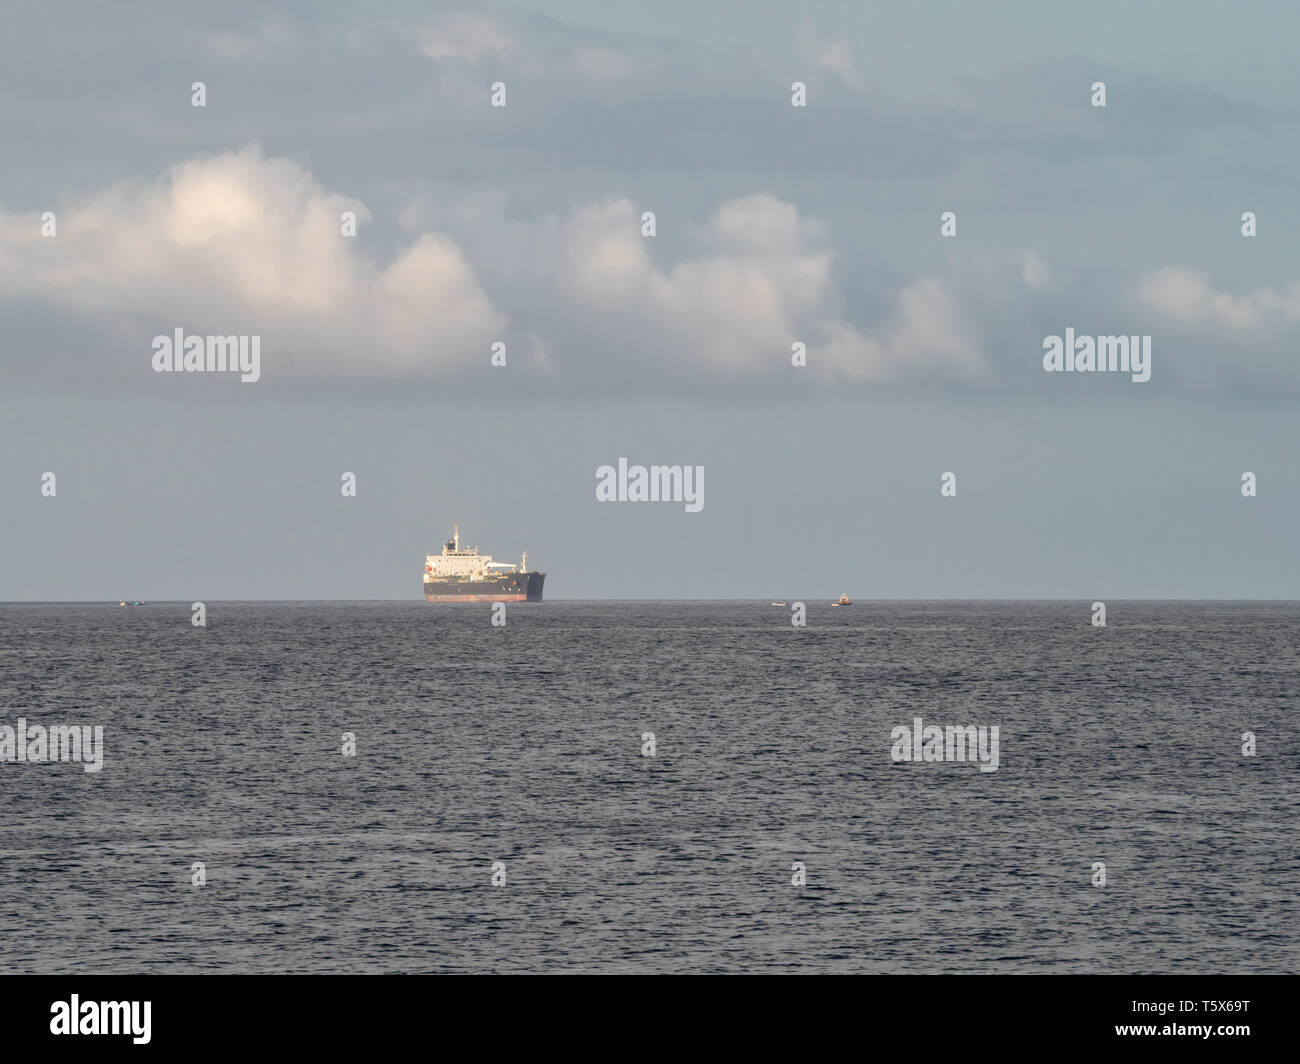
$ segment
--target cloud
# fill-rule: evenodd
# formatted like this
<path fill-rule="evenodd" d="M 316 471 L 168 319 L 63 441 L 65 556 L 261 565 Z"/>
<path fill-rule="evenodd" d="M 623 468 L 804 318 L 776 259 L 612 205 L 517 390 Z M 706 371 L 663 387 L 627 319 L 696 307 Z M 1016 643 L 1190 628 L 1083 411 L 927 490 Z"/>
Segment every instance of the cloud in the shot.
<path fill-rule="evenodd" d="M 147 352 L 150 339 L 179 325 L 194 333 L 262 334 L 269 375 L 377 379 L 426 375 L 440 367 L 477 368 L 495 339 L 519 340 L 517 368 L 602 385 L 635 380 L 720 387 L 787 374 L 792 342 L 808 345 L 810 378 L 856 380 L 908 379 L 950 369 L 960 378 L 982 372 L 980 353 L 954 296 L 940 278 L 923 278 L 900 290 L 892 319 L 869 331 L 844 319 L 824 227 L 768 193 L 724 201 L 694 233 L 699 252 L 658 266 L 633 202 L 618 198 L 529 221 L 509 220 L 507 200 L 483 193 L 444 212 L 460 229 L 458 236 L 421 231 L 387 263 L 376 262 L 340 233 L 340 215 L 351 210 L 363 224 L 372 219 L 364 203 L 326 190 L 293 160 L 265 158 L 256 146 L 175 165 L 158 180 L 117 184 L 58 210 L 58 236 L 43 239 L 37 215 L 3 215 L 0 239 L 0 283 L 9 296 L 84 316 Z M 408 226 L 434 217 L 433 203 L 402 214 Z"/>
<path fill-rule="evenodd" d="M 268 62 L 296 60 L 314 43 L 308 40 L 312 35 L 309 27 L 278 14 L 259 15 L 250 25 L 224 30 L 212 30 L 199 36 L 200 46 L 215 59 L 222 61 L 247 62 Z"/>
<path fill-rule="evenodd" d="M 1159 384 L 1177 389 L 1297 390 L 1300 376 L 1284 355 L 1300 315 L 1300 282 L 1237 294 L 1216 290 L 1205 275 L 1180 266 L 1140 273 L 1083 266 L 1036 251 L 967 252 L 921 270 L 843 265 L 830 226 L 766 191 L 724 199 L 701 217 L 659 214 L 660 236 L 642 236 L 641 208 L 626 197 L 598 200 L 557 213 L 519 215 L 514 199 L 494 189 L 429 188 L 393 214 L 389 230 L 399 243 L 382 259 L 364 251 L 375 220 L 363 202 L 327 189 L 293 159 L 269 158 L 255 146 L 176 164 L 157 179 L 122 182 L 58 206 L 58 236 L 43 238 L 37 212 L 0 214 L 0 315 L 13 337 L 42 312 L 64 340 L 77 328 L 81 338 L 55 353 L 50 342 L 11 343 L 12 358 L 34 372 L 75 373 L 75 359 L 95 359 L 123 378 L 139 379 L 155 336 L 182 326 L 188 333 L 261 334 L 265 379 L 380 383 L 435 379 L 450 392 L 482 387 L 493 341 L 508 343 L 510 373 L 492 376 L 492 387 L 577 392 L 643 390 L 719 392 L 866 385 L 1010 392 L 1042 391 L 1041 339 L 1070 325 L 1098 333 L 1154 333 Z M 351 211 L 363 226 L 357 239 L 340 234 L 341 214 Z M 806 344 L 807 367 L 791 366 L 793 343 Z"/>
<path fill-rule="evenodd" d="M 590 206 L 535 232 L 531 249 L 526 237 L 515 247 L 544 269 L 528 283 L 555 292 L 547 308 L 561 311 L 538 329 L 565 335 L 567 351 L 580 344 L 617 354 L 622 367 L 605 362 L 605 373 L 641 372 L 654 366 L 657 379 L 691 380 L 697 386 L 791 381 L 791 343 L 804 342 L 808 352 L 807 376 L 819 380 L 878 381 L 915 379 L 946 372 L 959 381 L 984 375 L 986 366 L 954 296 L 939 278 L 922 278 L 897 293 L 891 317 L 867 333 L 843 318 L 830 249 L 824 246 L 824 226 L 801 217 L 796 208 L 765 193 L 724 201 L 698 233 L 705 252 L 661 268 L 651 259 L 650 240 L 640 235 L 640 214 L 629 200 L 617 200 Z"/>
<path fill-rule="evenodd" d="M 141 349 L 146 351 L 151 337 L 181 325 L 191 331 L 267 335 L 266 351 L 292 352 L 293 365 L 302 370 L 346 375 L 406 373 L 437 363 L 448 364 L 487 347 L 507 322 L 492 306 L 462 250 L 446 236 L 425 232 L 384 266 L 355 250 L 355 240 L 341 235 L 341 214 L 351 210 L 363 224 L 371 215 L 360 201 L 325 191 L 304 168 L 289 160 L 264 158 L 257 147 L 178 164 L 157 181 L 120 183 L 58 211 L 58 236 L 42 238 L 37 215 L 0 215 L 0 286 L 11 295 L 117 324 L 119 332 L 139 331 Z"/>
<path fill-rule="evenodd" d="M 434 60 L 459 59 L 473 62 L 487 55 L 506 56 L 513 50 L 513 43 L 492 19 L 474 14 L 459 13 L 447 16 L 420 32 L 418 36 L 423 53 Z"/>
<path fill-rule="evenodd" d="M 527 47 L 518 47 L 514 38 L 493 19 L 478 15 L 455 13 L 416 33 L 423 54 L 436 61 L 457 60 L 473 63 L 487 57 L 510 58 L 512 78 L 548 84 L 554 93 L 557 79 L 571 91 L 581 92 L 583 84 L 591 81 L 616 83 L 643 76 L 649 69 L 645 63 L 612 46 L 607 39 L 543 16 L 533 16 L 525 27 L 515 27 L 519 35 L 527 39 Z"/>
<path fill-rule="evenodd" d="M 791 251 L 801 246 L 804 241 L 821 236 L 825 229 L 818 223 L 801 218 L 794 205 L 782 202 L 769 194 L 756 194 L 730 200 L 721 205 L 711 221 L 710 230 L 720 243 L 736 248 L 779 250 Z"/>
<path fill-rule="evenodd" d="M 1041 257 L 1033 251 L 1025 251 L 1021 275 L 1025 284 L 1032 288 L 1042 288 L 1051 283 L 1051 276 L 1047 265 Z"/>
<path fill-rule="evenodd" d="M 554 360 L 562 350 L 571 373 L 599 382 L 694 380 L 697 385 L 711 385 L 788 366 L 789 348 L 801 327 L 825 316 L 831 292 L 829 251 L 802 248 L 804 227 L 793 208 L 765 195 L 725 203 L 697 234 L 707 251 L 660 268 L 650 254 L 654 239 L 641 236 L 641 212 L 626 198 L 581 207 L 568 215 L 515 226 L 488 242 L 490 247 L 511 244 L 510 271 L 501 281 L 513 305 L 523 301 L 526 293 L 543 295 L 530 314 L 521 313 L 518 320 L 546 339 Z"/>
<path fill-rule="evenodd" d="M 866 84 L 856 65 L 848 41 L 842 38 L 832 42 L 821 41 L 809 20 L 803 20 L 796 33 L 796 41 L 801 55 L 834 74 L 852 88 L 860 92 L 866 90 Z"/>
<path fill-rule="evenodd" d="M 1182 268 L 1167 268 L 1142 278 L 1138 292 L 1138 301 L 1166 318 L 1191 325 L 1208 326 L 1226 330 L 1256 330 L 1288 324 L 1300 320 L 1300 281 L 1294 281 L 1285 289 L 1262 288 L 1240 296 L 1214 289 L 1207 277 L 1193 270 Z"/>
<path fill-rule="evenodd" d="M 598 80 L 619 80 L 627 78 L 633 73 L 634 67 L 628 57 L 618 52 L 602 48 L 578 48 L 573 55 L 573 64 L 576 71 Z"/>

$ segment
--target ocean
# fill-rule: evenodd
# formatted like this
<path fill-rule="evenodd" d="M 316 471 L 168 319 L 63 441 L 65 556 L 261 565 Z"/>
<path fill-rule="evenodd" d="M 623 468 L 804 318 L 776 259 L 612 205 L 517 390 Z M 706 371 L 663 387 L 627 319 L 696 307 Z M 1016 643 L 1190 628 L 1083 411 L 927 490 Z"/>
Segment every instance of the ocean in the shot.
<path fill-rule="evenodd" d="M 793 627 L 790 608 L 759 602 L 549 602 L 507 605 L 504 626 L 492 626 L 492 607 L 398 602 L 207 602 L 207 627 L 192 627 L 190 604 L 0 604 L 0 726 L 102 725 L 104 764 L 0 761 L 0 971 L 59 973 L 303 972 L 1293 973 L 1300 969 L 1300 720 L 1300 603 L 1107 602 L 1107 626 L 1093 627 L 1089 602 L 867 602 L 841 608 L 807 599 L 807 627 Z M 894 728 L 923 724 L 998 727 L 997 770 L 969 761 L 893 761 Z"/>

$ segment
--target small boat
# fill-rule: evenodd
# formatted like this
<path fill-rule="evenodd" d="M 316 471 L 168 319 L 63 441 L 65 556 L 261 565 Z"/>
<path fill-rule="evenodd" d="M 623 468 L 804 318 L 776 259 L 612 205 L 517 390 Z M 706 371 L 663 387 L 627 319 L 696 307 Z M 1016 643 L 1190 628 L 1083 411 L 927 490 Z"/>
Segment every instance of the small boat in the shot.
<path fill-rule="evenodd" d="M 846 592 L 840 596 L 838 601 L 831 604 L 837 606 L 849 606 L 853 604 Z"/>
<path fill-rule="evenodd" d="M 786 606 L 788 602 L 784 601 L 774 601 L 769 604 L 775 606 Z"/>

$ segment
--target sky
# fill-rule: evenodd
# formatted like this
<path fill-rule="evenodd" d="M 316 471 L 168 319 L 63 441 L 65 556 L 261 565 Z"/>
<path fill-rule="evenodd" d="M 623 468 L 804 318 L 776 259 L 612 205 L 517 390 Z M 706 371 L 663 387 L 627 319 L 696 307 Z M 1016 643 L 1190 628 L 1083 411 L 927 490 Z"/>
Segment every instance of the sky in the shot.
<path fill-rule="evenodd" d="M 1247 598 L 1300 598 L 1298 435 L 1300 76 L 1293 59 L 1300 9 L 1286 3 L 655 3 L 33 5 L 4 15 L 0 69 L 0 600 L 416 598 L 425 553 L 437 552 L 454 524 L 485 552 L 547 571 L 547 598 Z M 704 504 L 597 500 L 597 469 L 628 463 L 704 467 Z M 1150 336 L 1150 380 L 1119 372 L 1047 372 L 1044 349 L 1051 337 Z M 258 374 L 157 371 L 155 339 L 184 335 L 258 337 Z"/>

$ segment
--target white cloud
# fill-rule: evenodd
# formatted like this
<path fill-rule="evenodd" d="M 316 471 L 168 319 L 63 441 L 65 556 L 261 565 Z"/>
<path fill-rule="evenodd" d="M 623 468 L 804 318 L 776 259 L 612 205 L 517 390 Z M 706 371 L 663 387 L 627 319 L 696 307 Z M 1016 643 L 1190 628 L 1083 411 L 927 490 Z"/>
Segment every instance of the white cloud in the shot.
<path fill-rule="evenodd" d="M 819 40 L 810 20 L 804 20 L 797 29 L 796 40 L 801 56 L 832 72 L 853 89 L 863 91 L 866 87 L 865 82 L 856 65 L 848 41 L 842 38 L 832 42 Z"/>
<path fill-rule="evenodd" d="M 710 230 L 720 243 L 737 248 L 761 249 L 793 251 L 798 249 L 805 240 L 818 237 L 825 231 L 820 224 L 800 218 L 798 210 L 791 204 L 784 203 L 767 194 L 757 194 L 730 200 L 722 204 L 711 221 Z"/>
<path fill-rule="evenodd" d="M 1138 291 L 1139 302 L 1164 316 L 1190 324 L 1214 326 L 1225 329 L 1254 330 L 1300 320 L 1300 280 L 1280 291 L 1270 288 L 1259 289 L 1240 296 L 1215 290 L 1205 275 L 1188 269 L 1170 267 L 1142 278 Z"/>
<path fill-rule="evenodd" d="M 180 325 L 194 332 L 265 333 L 264 358 L 292 350 L 295 369 L 379 375 L 453 363 L 479 353 L 505 326 L 505 318 L 493 308 L 462 250 L 446 236 L 425 232 L 385 267 L 357 252 L 353 239 L 340 235 L 341 213 L 352 210 L 363 224 L 371 218 L 363 203 L 324 191 L 308 172 L 290 160 L 265 158 L 254 148 L 179 164 L 157 181 L 121 184 L 58 211 L 58 236 L 42 239 L 36 215 L 0 215 L 0 285 L 9 293 L 99 317 L 140 322 L 143 352 L 152 337 Z"/>
<path fill-rule="evenodd" d="M 474 14 L 456 14 L 445 17 L 417 34 L 422 53 L 436 61 L 453 60 L 476 62 L 486 57 L 509 58 L 513 77 L 544 78 L 554 85 L 557 74 L 577 77 L 578 81 L 571 87 L 581 92 L 583 82 L 620 83 L 644 75 L 649 69 L 644 62 L 607 46 L 590 43 L 553 21 L 541 35 L 530 35 L 526 46 L 520 46 L 494 19 Z"/>
<path fill-rule="evenodd" d="M 988 377 L 984 330 L 990 317 L 980 293 L 963 289 L 961 277 L 924 276 L 902 285 L 875 324 L 850 319 L 844 309 L 859 304 L 840 288 L 825 227 L 770 194 L 754 194 L 725 201 L 699 226 L 683 222 L 699 250 L 675 261 L 657 262 L 655 239 L 642 237 L 639 209 L 626 198 L 593 204 L 560 216 L 512 219 L 509 199 L 482 189 L 456 201 L 412 200 L 400 219 L 411 229 L 442 216 L 457 235 L 420 231 L 386 263 L 377 262 L 340 233 L 340 214 L 353 210 L 363 225 L 371 219 L 363 203 L 328 191 L 292 160 L 268 158 L 254 147 L 179 164 L 156 181 L 121 184 L 59 209 L 59 236 L 42 239 L 36 214 L 0 216 L 0 287 L 14 299 L 39 302 L 98 320 L 104 335 L 137 337 L 143 355 L 153 336 L 180 326 L 197 333 L 261 333 L 267 376 L 409 378 L 436 372 L 454 384 L 470 369 L 485 366 L 492 341 L 507 340 L 513 367 L 616 388 L 632 380 L 730 388 L 748 381 L 977 381 Z M 790 366 L 790 345 L 799 340 L 809 348 L 806 372 Z M 1020 267 L 1017 261 L 1001 271 L 1007 281 Z"/>
<path fill-rule="evenodd" d="M 297 58 L 311 49 L 310 32 L 306 26 L 278 14 L 265 14 L 258 17 L 254 24 L 246 28 L 228 31 L 214 31 L 200 35 L 200 45 L 215 58 L 224 61 L 247 62 L 285 61 L 290 58 Z"/>
<path fill-rule="evenodd" d="M 621 350 L 695 369 L 739 371 L 762 369 L 788 349 L 798 320 L 817 308 L 829 291 L 829 253 L 806 254 L 791 244 L 735 249 L 677 263 L 665 272 L 654 265 L 640 231 L 640 217 L 632 202 L 621 200 L 581 209 L 564 221 L 556 233 L 560 269 L 556 286 L 570 319 L 581 328 L 595 326 L 603 337 L 619 338 Z M 708 229 L 733 235 L 739 213 L 758 223 L 757 235 L 789 223 L 789 208 L 770 199 L 767 212 L 750 200 L 723 205 Z"/>
<path fill-rule="evenodd" d="M 938 378 L 955 383 L 982 379 L 989 373 L 975 329 L 964 317 L 956 299 L 941 278 L 927 276 L 912 283 L 899 292 L 891 322 L 881 332 L 881 337 L 863 336 L 855 328 L 835 319 L 819 326 L 826 340 L 808 352 L 810 365 L 821 365 L 824 376 L 861 381 Z"/>
<path fill-rule="evenodd" d="M 580 210 L 559 226 L 559 292 L 571 320 L 596 333 L 617 350 L 734 380 L 737 376 L 768 375 L 789 369 L 790 343 L 801 340 L 808 345 L 810 374 L 819 378 L 884 381 L 949 372 L 968 379 L 986 372 L 978 342 L 964 323 L 955 298 L 938 278 L 921 279 L 899 293 L 894 314 L 880 336 L 865 336 L 838 314 L 830 250 L 808 246 L 819 239 L 823 227 L 801 218 L 794 207 L 767 195 L 754 195 L 722 203 L 704 230 L 716 245 L 715 252 L 660 269 L 652 262 L 635 207 L 625 199 Z"/>
<path fill-rule="evenodd" d="M 1045 287 L 1051 283 L 1051 273 L 1045 261 L 1032 250 L 1027 250 L 1024 255 L 1021 277 L 1025 284 L 1036 289 Z"/>
<path fill-rule="evenodd" d="M 445 17 L 419 33 L 419 39 L 422 51 L 433 60 L 461 59 L 473 62 L 486 55 L 507 56 L 513 48 L 512 40 L 489 18 L 467 13 L 459 13 Z"/>

